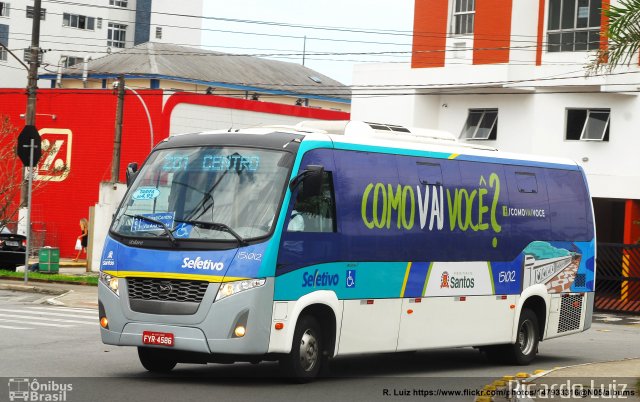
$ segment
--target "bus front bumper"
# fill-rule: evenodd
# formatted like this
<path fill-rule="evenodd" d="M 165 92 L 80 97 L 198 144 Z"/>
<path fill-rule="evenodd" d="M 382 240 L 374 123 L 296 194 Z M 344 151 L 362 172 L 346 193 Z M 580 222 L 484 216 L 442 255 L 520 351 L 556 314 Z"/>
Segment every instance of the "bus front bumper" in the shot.
<path fill-rule="evenodd" d="M 131 311 L 125 279 L 121 279 L 120 296 L 117 295 L 101 282 L 99 288 L 100 319 L 104 315 L 108 321 L 108 328 L 101 327 L 101 336 L 103 343 L 122 346 L 147 346 L 199 353 L 233 355 L 260 355 L 268 353 L 273 300 L 273 278 L 269 278 L 264 286 L 242 292 L 219 301 L 214 302 L 218 289 L 217 284 L 211 284 L 195 313 L 188 315 L 150 314 Z M 148 345 L 143 342 L 144 332 L 171 334 L 174 340 L 173 346 Z M 239 326 L 244 327 L 244 336 L 239 336 L 235 329 Z"/>

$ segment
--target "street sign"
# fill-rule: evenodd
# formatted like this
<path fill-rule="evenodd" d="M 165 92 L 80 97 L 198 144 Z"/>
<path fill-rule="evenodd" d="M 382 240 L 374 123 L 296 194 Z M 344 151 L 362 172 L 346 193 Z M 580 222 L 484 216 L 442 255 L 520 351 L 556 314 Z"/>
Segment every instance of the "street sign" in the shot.
<path fill-rule="evenodd" d="M 35 166 L 38 162 L 41 156 L 41 138 L 35 126 L 31 125 L 25 125 L 18 137 L 16 153 L 24 165 L 24 166 L 29 167 Z M 31 140 L 33 140 L 34 147 L 33 150 L 33 165 L 30 165 L 30 154 Z"/>

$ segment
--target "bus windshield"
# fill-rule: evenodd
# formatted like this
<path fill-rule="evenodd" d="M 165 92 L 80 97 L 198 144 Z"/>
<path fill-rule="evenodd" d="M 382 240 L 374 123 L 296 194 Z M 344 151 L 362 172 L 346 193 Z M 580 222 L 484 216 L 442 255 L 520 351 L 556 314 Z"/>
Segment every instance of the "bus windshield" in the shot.
<path fill-rule="evenodd" d="M 174 244 L 176 239 L 223 241 L 236 241 L 243 245 L 246 240 L 267 236 L 275 223 L 276 213 L 282 197 L 292 158 L 290 153 L 263 149 L 216 146 L 165 149 L 154 152 L 138 174 L 116 215 L 112 228 L 113 233 L 129 237 L 167 237 Z"/>

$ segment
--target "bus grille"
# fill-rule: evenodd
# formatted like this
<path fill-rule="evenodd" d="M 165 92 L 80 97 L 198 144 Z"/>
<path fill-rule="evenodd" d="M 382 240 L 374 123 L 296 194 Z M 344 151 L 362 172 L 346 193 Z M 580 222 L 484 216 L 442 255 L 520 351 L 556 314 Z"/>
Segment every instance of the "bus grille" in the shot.
<path fill-rule="evenodd" d="M 561 298 L 560 317 L 558 328 L 558 333 L 576 330 L 580 329 L 580 324 L 582 309 L 583 299 L 582 295 L 571 295 Z"/>
<path fill-rule="evenodd" d="M 203 281 L 176 280 L 160 279 L 136 278 L 129 278 L 127 281 L 128 287 L 129 299 L 163 301 L 200 303 L 207 289 L 209 282 Z"/>

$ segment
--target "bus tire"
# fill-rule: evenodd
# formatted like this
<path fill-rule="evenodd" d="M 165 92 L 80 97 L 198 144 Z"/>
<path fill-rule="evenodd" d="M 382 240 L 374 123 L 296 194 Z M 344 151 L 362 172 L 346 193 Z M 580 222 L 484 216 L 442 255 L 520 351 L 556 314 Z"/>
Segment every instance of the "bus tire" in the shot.
<path fill-rule="evenodd" d="M 166 373 L 171 371 L 177 364 L 177 360 L 164 350 L 154 348 L 138 347 L 138 353 L 139 359 L 144 368 L 150 372 L 157 373 Z"/>
<path fill-rule="evenodd" d="M 301 383 L 310 381 L 318 376 L 322 368 L 323 362 L 323 344 L 324 340 L 317 320 L 312 316 L 307 315 L 300 318 L 296 326 L 293 339 L 291 352 L 283 357 L 280 361 L 280 366 L 284 375 L 293 381 Z"/>
<path fill-rule="evenodd" d="M 520 365 L 528 365 L 533 361 L 538 351 L 539 337 L 539 326 L 537 316 L 531 309 L 526 308 L 522 310 L 518 324 L 516 342 L 515 344 L 507 345 L 506 356 L 509 363 Z"/>

